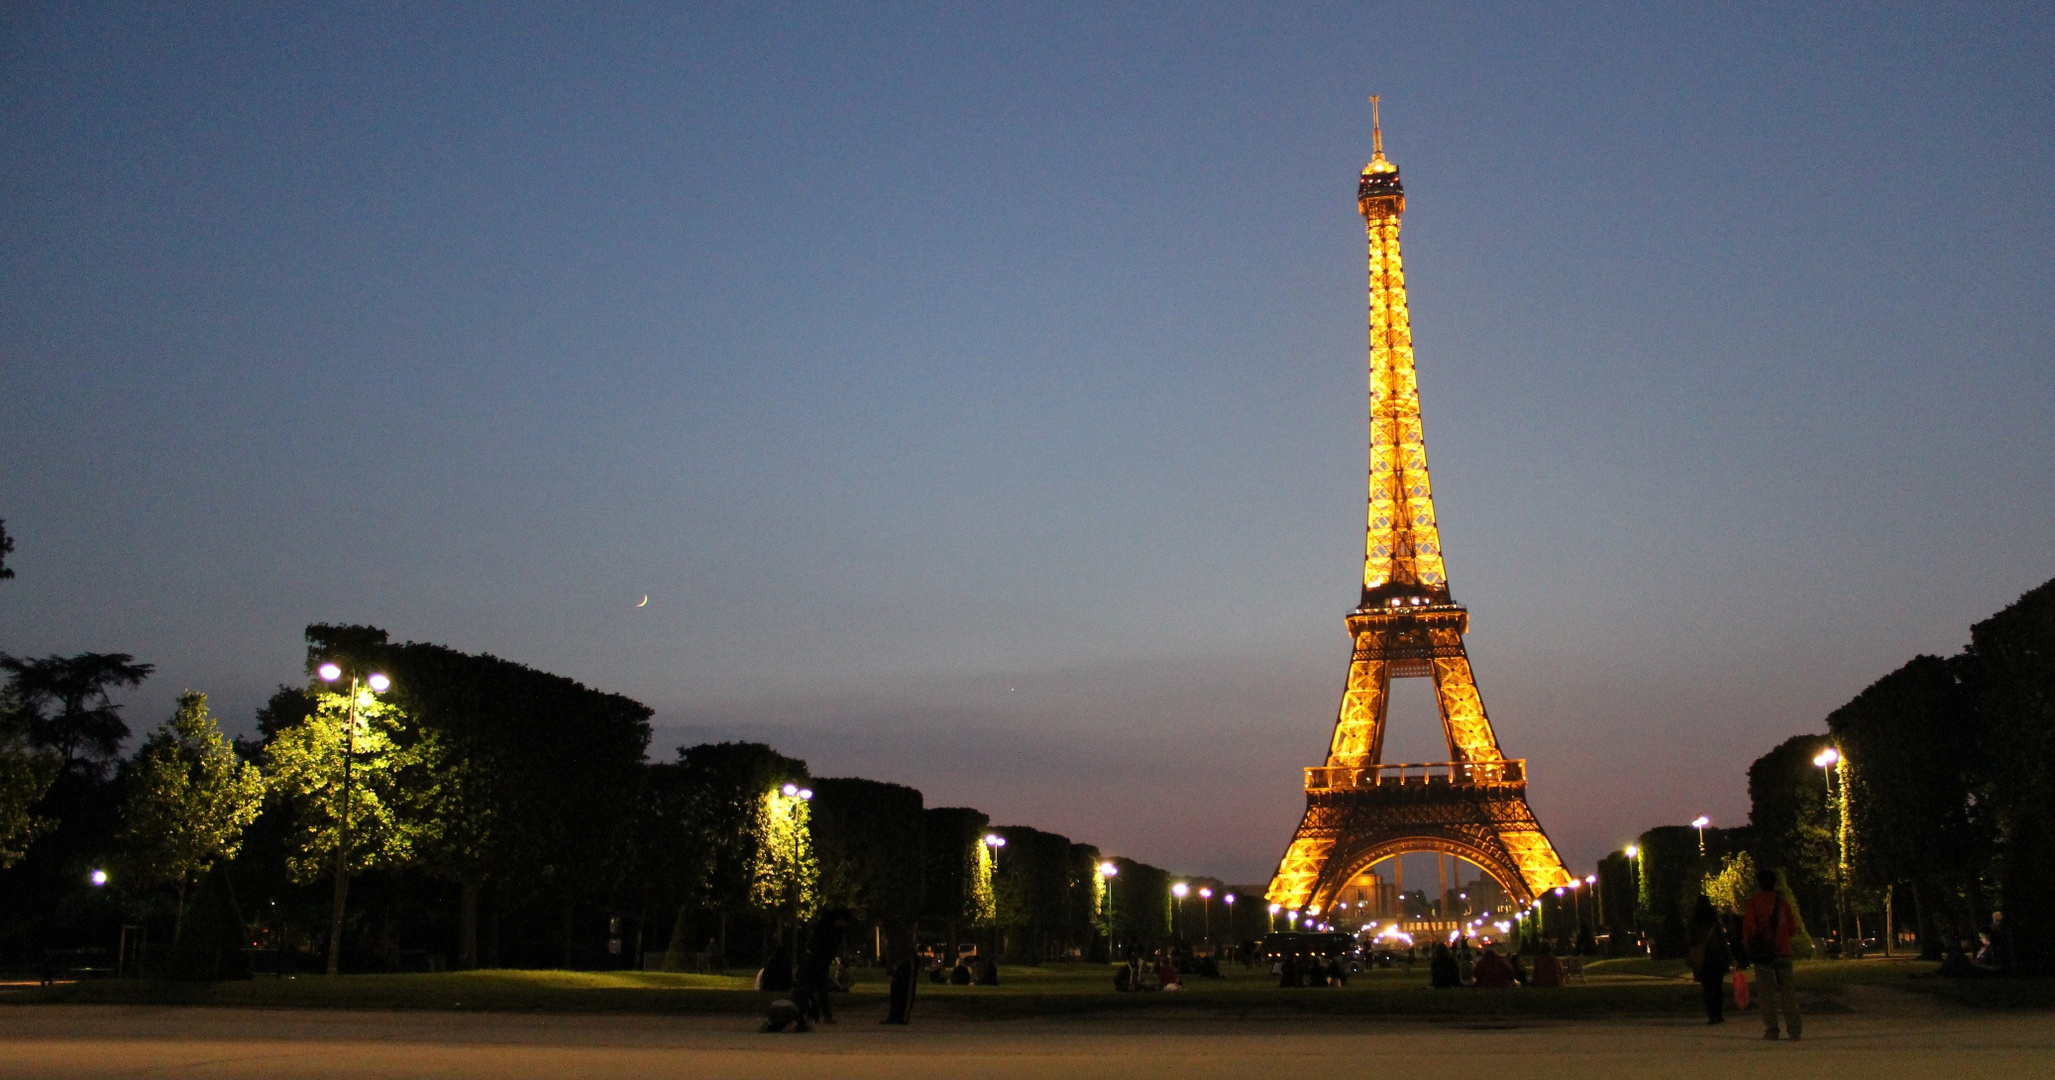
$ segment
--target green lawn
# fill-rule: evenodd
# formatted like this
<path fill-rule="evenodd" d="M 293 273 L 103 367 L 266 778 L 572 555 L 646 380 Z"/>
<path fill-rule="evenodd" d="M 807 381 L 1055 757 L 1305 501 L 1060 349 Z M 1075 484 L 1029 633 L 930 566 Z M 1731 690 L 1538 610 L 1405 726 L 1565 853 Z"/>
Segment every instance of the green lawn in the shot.
<path fill-rule="evenodd" d="M 921 984 L 918 1008 L 922 1014 L 982 1019 L 1076 1015 L 1377 1016 L 1452 1019 L 1471 1017 L 1577 1018 L 1616 1015 L 1693 1015 L 1701 1000 L 1681 961 L 1631 959 L 1593 962 L 1586 982 L 1556 989 L 1434 991 L 1426 987 L 1426 964 L 1357 975 L 1346 988 L 1281 989 L 1261 970 L 1230 967 L 1224 981 L 1191 980 L 1185 992 L 1122 994 L 1112 990 L 1111 968 L 1098 965 L 1005 966 L 997 988 Z M 399 1009 L 690 1014 L 758 1014 L 772 995 L 750 989 L 750 977 L 659 973 L 493 970 L 439 974 L 308 976 L 204 985 L 132 980 L 94 980 L 46 989 L 31 988 L 0 994 L 0 1002 L 138 1003 L 254 1007 Z M 1853 984 L 1879 985 L 1922 993 L 1973 1007 L 2055 1007 L 2055 980 L 1942 980 L 1933 975 L 1936 965 L 1902 960 L 1868 960 L 1855 962 L 1803 962 L 1797 970 L 1805 1010 L 1840 1012 L 1842 990 Z M 886 985 L 883 971 L 860 970 L 854 990 L 835 999 L 837 1009 L 857 1016 L 882 1015 Z"/>

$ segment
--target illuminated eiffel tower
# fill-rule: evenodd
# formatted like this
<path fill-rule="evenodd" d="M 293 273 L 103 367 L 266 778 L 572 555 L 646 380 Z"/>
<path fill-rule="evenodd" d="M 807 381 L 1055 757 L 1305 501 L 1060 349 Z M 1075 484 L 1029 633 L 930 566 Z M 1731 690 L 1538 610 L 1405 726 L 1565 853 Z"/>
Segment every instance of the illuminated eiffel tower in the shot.
<path fill-rule="evenodd" d="M 1455 856 L 1481 867 L 1518 901 L 1572 881 L 1525 800 L 1525 761 L 1503 757 L 1480 697 L 1464 645 L 1468 611 L 1453 601 L 1443 563 L 1427 468 L 1399 241 L 1404 198 L 1398 170 L 1382 153 L 1381 128 L 1373 118 L 1373 158 L 1360 175 L 1359 206 L 1368 234 L 1370 460 L 1366 551 L 1360 604 L 1346 619 L 1355 647 L 1326 762 L 1305 770 L 1306 811 L 1266 893 L 1269 902 L 1313 916 L 1344 900 L 1348 890 L 1372 883 L 1364 875 L 1385 859 L 1415 851 Z M 1434 679 L 1438 708 L 1452 761 L 1426 764 L 1382 764 L 1390 679 L 1423 676 Z"/>

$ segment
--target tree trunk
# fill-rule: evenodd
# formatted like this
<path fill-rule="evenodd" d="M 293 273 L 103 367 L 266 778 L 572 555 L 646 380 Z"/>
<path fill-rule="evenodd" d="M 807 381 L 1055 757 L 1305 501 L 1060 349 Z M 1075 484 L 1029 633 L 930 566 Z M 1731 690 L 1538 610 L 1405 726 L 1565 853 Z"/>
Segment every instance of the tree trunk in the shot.
<path fill-rule="evenodd" d="M 177 893 L 177 904 L 175 916 L 173 945 L 177 944 L 182 934 L 183 919 L 186 909 L 188 882 L 182 877 L 179 882 Z"/>
<path fill-rule="evenodd" d="M 575 918 L 575 902 L 566 898 L 562 908 L 562 922 L 563 966 L 566 970 L 575 968 L 575 951 L 574 940 Z"/>
<path fill-rule="evenodd" d="M 461 883 L 459 918 L 458 964 L 462 969 L 474 969 L 478 967 L 478 919 L 479 885 L 474 881 L 467 880 Z"/>

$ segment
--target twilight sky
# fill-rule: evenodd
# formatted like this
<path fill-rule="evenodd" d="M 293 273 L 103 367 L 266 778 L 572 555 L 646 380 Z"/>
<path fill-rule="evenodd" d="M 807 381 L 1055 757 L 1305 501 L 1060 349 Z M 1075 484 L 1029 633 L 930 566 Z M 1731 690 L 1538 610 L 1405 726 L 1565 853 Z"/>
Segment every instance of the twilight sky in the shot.
<path fill-rule="evenodd" d="M 1575 868 L 1651 825 L 1746 817 L 1745 765 L 1915 653 L 1959 649 L 1968 626 L 2055 572 L 2055 10 L 2040 4 L 1790 10 L 1788 4 L 1419 10 L 1367 6 L 16 6 L 0 11 L 0 513 L 20 545 L 0 594 L 0 652 L 131 651 L 159 673 L 126 699 L 133 727 L 156 724 L 180 687 L 207 690 L 236 729 L 276 683 L 298 680 L 304 623 L 352 620 L 566 674 L 657 707 L 657 757 L 704 737 L 763 737 L 827 775 L 868 774 L 1184 871 L 1264 880 L 1302 807 L 1298 769 L 1321 758 L 1344 677 L 1361 554 L 1364 447 L 1364 240 L 1353 197 L 1375 92 L 1409 193 L 1404 240 L 1430 457 L 1454 592 L 1473 609 L 1472 660 L 1507 753 L 1531 759 L 1533 804 Z M 1425 682 L 1401 683 L 1388 758 L 1444 759 Z"/>

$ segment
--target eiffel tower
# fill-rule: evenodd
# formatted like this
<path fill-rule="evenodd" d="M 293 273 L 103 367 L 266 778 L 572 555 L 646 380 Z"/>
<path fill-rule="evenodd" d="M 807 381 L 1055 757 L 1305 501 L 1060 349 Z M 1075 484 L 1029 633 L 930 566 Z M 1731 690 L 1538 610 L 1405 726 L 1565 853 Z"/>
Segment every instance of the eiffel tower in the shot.
<path fill-rule="evenodd" d="M 1399 239 L 1404 197 L 1397 167 L 1384 157 L 1373 97 L 1373 158 L 1360 174 L 1359 205 L 1368 235 L 1370 465 L 1366 549 L 1360 605 L 1345 619 L 1355 647 L 1326 762 L 1305 770 L 1306 811 L 1266 893 L 1270 903 L 1310 916 L 1331 908 L 1376 864 L 1400 854 L 1428 851 L 1467 860 L 1491 875 L 1514 899 L 1523 902 L 1572 881 L 1525 799 L 1526 762 L 1503 756 L 1479 695 L 1464 644 L 1468 613 L 1452 599 L 1442 556 L 1425 453 Z M 1451 762 L 1384 765 L 1382 755 L 1391 678 L 1432 677 Z"/>

